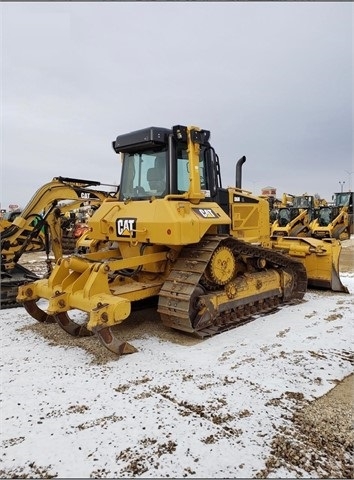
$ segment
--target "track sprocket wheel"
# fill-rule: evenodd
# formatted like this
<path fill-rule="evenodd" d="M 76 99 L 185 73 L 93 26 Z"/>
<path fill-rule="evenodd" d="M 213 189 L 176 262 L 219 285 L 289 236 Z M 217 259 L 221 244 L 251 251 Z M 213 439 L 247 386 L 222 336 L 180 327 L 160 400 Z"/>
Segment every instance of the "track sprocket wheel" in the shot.
<path fill-rule="evenodd" d="M 214 252 L 206 269 L 205 274 L 208 283 L 211 282 L 218 285 L 224 285 L 228 283 L 234 277 L 236 270 L 236 263 L 235 258 L 231 249 L 226 246 L 219 246 Z"/>

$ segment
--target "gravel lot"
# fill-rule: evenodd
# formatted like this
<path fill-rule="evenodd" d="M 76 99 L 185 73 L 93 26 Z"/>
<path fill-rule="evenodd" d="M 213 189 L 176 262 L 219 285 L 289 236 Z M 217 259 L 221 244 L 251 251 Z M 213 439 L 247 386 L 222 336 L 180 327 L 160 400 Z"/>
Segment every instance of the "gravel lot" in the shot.
<path fill-rule="evenodd" d="M 291 399 L 295 402 L 295 408 L 288 411 L 288 422 L 286 428 L 279 428 L 271 443 L 271 451 L 266 463 L 266 468 L 256 474 L 256 478 L 278 478 L 284 467 L 284 472 L 288 472 L 290 467 L 292 471 L 297 472 L 297 477 L 303 477 L 303 471 L 308 472 L 308 478 L 354 478 L 353 460 L 354 445 L 353 412 L 354 373 L 341 381 L 323 397 L 311 402 L 303 398 L 302 393 Z M 164 340 L 173 340 L 174 343 L 191 344 L 200 341 L 176 332 L 166 331 L 155 318 L 156 314 L 152 308 L 144 318 L 140 312 L 136 313 L 137 318 L 124 322 L 120 327 L 120 337 L 129 341 L 140 336 L 148 331 Z M 77 339 L 70 337 L 55 326 L 48 325 L 44 326 L 38 323 L 27 328 L 40 334 L 51 342 L 68 346 L 77 344 Z M 82 341 L 80 346 L 95 356 L 96 364 L 103 366 L 112 360 L 112 355 L 97 342 Z M 353 272 L 354 245 L 354 237 L 344 242 L 340 262 L 340 272 Z M 42 268 L 41 263 L 42 254 L 26 254 L 21 262 L 25 266 L 40 273 Z M 1 478 L 31 478 L 27 475 L 19 476 L 19 472 L 5 473 L 0 471 Z M 354 361 L 353 352 L 342 352 L 343 358 L 353 365 Z M 44 474 L 37 478 L 49 478 Z M 331 295 L 331 292 L 324 292 L 324 295 Z M 279 398 L 279 403 L 285 399 Z"/>

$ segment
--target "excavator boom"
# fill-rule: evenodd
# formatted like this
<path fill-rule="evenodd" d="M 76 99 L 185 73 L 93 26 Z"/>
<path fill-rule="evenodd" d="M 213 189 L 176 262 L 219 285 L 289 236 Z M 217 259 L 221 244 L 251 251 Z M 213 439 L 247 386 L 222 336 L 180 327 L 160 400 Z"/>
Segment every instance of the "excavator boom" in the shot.
<path fill-rule="evenodd" d="M 83 203 L 98 207 L 106 199 L 111 197 L 110 193 L 92 188 L 101 184 L 99 182 L 63 177 L 55 177 L 52 181 L 40 187 L 23 210 L 13 221 L 2 224 L 1 239 L 1 293 L 0 304 L 1 308 L 8 308 L 20 306 L 16 303 L 17 290 L 20 284 L 39 278 L 35 274 L 18 263 L 24 253 L 39 251 L 46 251 L 48 274 L 51 270 L 52 264 L 48 254 L 53 251 L 55 262 L 63 255 L 62 244 L 62 234 L 60 219 L 65 213 L 80 207 Z"/>

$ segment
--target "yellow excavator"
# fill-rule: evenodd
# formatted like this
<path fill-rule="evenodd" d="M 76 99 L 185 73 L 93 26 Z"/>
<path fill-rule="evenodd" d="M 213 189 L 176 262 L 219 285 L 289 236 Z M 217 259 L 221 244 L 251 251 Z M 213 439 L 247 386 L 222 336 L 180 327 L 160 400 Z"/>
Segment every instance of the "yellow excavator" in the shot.
<path fill-rule="evenodd" d="M 334 193 L 333 198 L 334 202 L 333 205 L 324 205 L 319 208 L 317 216 L 310 224 L 310 234 L 315 238 L 335 238 L 341 240 L 349 239 L 354 232 L 353 212 L 354 196 L 354 192 L 342 192 L 338 193 Z"/>
<path fill-rule="evenodd" d="M 44 234 L 43 229 L 32 235 L 31 240 L 26 242 L 26 252 L 34 252 L 41 251 L 45 250 L 45 238 Z M 4 230 L 8 230 L 13 224 L 16 218 L 22 214 L 21 210 L 14 211 L 8 212 L 8 214 L 0 219 L 0 234 L 2 238 Z M 34 227 L 39 220 L 39 216 L 35 215 L 32 220 L 29 226 L 29 230 L 24 231 L 22 237 L 22 241 L 24 236 L 34 229 Z"/>
<path fill-rule="evenodd" d="M 18 210 L 8 211 L 10 212 L 3 211 L 5 212 L 1 214 L 0 221 L 0 233 L 7 227 L 11 225 L 14 219 L 21 214 L 21 210 L 17 209 Z"/>
<path fill-rule="evenodd" d="M 222 188 L 219 159 L 209 141 L 210 132 L 199 127 L 175 125 L 171 129 L 151 127 L 120 135 L 113 141 L 114 152 L 120 154 L 122 165 L 118 198 L 106 198 L 90 218 L 85 251 L 58 260 L 49 277 L 20 285 L 17 298 L 31 316 L 41 322 L 57 322 L 65 331 L 75 336 L 96 335 L 106 348 L 118 355 L 135 352 L 135 347 L 116 336 L 117 326 L 129 317 L 136 304 L 154 300 L 164 326 L 201 337 L 210 336 L 237 326 L 252 319 L 254 315 L 265 314 L 281 306 L 302 301 L 308 285 L 348 293 L 339 276 L 340 242 L 330 238 L 327 242 L 314 239 L 270 238 L 269 201 L 242 189 L 241 184 L 243 157 L 236 164 L 236 187 Z M 85 323 L 77 322 L 76 310 L 86 313 Z M 43 309 L 41 300 L 48 304 Z"/>
<path fill-rule="evenodd" d="M 49 275 L 52 267 L 52 260 L 48 257 L 52 251 L 56 262 L 63 254 L 63 231 L 61 227 L 61 219 L 66 213 L 78 208 L 84 203 L 88 205 L 99 206 L 103 200 L 114 193 L 91 188 L 100 185 L 100 182 L 62 177 L 55 177 L 52 181 L 40 187 L 24 209 L 10 221 L 4 220 L 1 225 L 1 286 L 0 309 L 11 308 L 20 306 L 16 301 L 18 286 L 30 280 L 39 279 L 37 275 L 18 263 L 24 253 L 44 251 L 46 255 L 46 264 Z"/>

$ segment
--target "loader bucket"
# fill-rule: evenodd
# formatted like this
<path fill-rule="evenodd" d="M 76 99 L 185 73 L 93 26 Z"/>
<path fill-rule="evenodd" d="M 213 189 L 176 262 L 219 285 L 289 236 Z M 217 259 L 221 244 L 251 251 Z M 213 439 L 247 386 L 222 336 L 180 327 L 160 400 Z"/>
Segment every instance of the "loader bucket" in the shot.
<path fill-rule="evenodd" d="M 340 255 L 342 247 L 340 241 L 332 238 L 324 239 L 320 240 L 309 237 L 272 237 L 272 247 L 277 250 L 281 250 L 289 255 L 298 259 L 305 266 L 308 278 L 308 287 L 330 290 L 337 292 L 349 293 L 348 288 L 342 284 L 340 277 L 339 266 Z"/>

